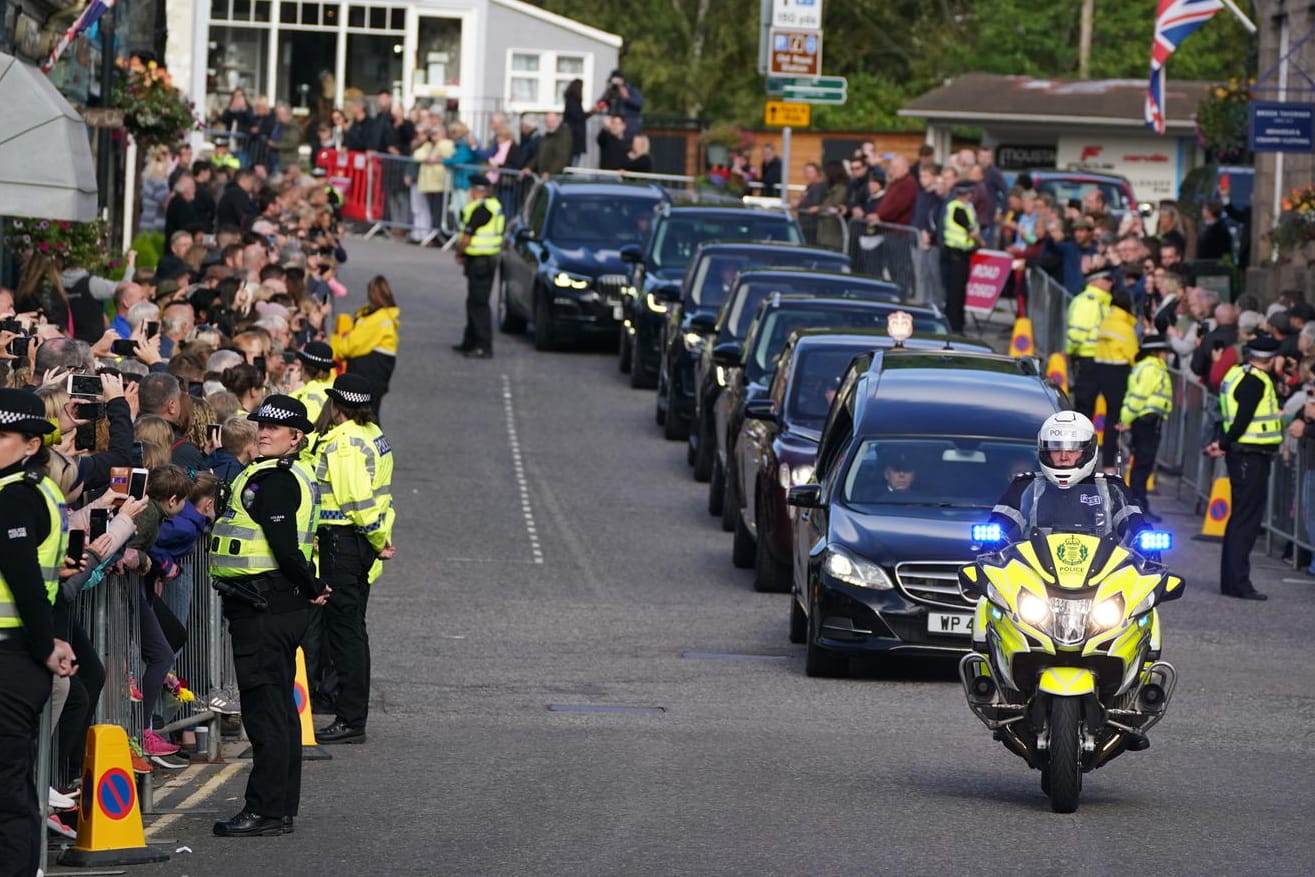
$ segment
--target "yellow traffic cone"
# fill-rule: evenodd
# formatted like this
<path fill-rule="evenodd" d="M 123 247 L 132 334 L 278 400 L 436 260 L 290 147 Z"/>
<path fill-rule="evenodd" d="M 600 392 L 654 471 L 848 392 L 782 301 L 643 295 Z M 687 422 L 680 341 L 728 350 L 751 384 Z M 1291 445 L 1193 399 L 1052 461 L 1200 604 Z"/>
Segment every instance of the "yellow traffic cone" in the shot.
<path fill-rule="evenodd" d="M 332 755 L 319 746 L 316 740 L 312 718 L 312 711 L 304 652 L 299 646 L 296 652 L 296 671 L 293 694 L 293 701 L 297 709 L 300 723 L 303 760 L 330 760 Z"/>
<path fill-rule="evenodd" d="M 1010 350 L 1011 355 L 1017 357 L 1033 356 L 1035 352 L 1033 337 L 1032 324 L 1030 318 L 1023 316 L 1017 318 L 1013 328 Z"/>
<path fill-rule="evenodd" d="M 1227 477 L 1215 478 L 1208 502 L 1201 532 L 1197 538 L 1202 540 L 1213 541 L 1221 540 L 1231 513 L 1231 485 Z"/>
<path fill-rule="evenodd" d="M 1067 393 L 1069 388 L 1068 380 L 1067 363 L 1065 356 L 1060 353 L 1052 353 L 1048 359 L 1047 368 L 1047 375 L 1051 382 Z"/>
<path fill-rule="evenodd" d="M 146 846 L 127 733 L 122 727 L 115 725 L 92 725 L 87 732 L 79 811 L 77 841 L 59 857 L 59 864 L 73 866 L 108 866 L 168 861 L 169 853 Z"/>

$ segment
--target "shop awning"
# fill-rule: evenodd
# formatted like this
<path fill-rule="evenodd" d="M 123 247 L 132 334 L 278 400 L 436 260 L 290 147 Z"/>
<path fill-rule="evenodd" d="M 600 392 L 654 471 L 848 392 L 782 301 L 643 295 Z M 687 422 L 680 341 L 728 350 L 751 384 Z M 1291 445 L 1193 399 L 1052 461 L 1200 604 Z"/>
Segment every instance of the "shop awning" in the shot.
<path fill-rule="evenodd" d="M 0 52 L 0 160 L 0 215 L 82 221 L 95 220 L 97 213 L 97 184 L 87 131 L 80 116 L 39 69 Z"/>

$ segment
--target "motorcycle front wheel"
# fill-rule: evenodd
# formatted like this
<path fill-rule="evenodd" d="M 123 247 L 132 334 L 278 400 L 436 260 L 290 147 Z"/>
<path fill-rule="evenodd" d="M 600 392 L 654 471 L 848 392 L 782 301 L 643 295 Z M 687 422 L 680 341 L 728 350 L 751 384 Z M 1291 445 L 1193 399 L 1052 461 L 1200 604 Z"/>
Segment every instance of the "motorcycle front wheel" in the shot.
<path fill-rule="evenodd" d="M 1081 704 L 1079 699 L 1070 697 L 1052 697 L 1049 721 L 1049 759 L 1043 775 L 1043 788 L 1048 796 L 1053 811 L 1059 813 L 1072 813 L 1077 811 L 1082 782 L 1081 757 Z"/>

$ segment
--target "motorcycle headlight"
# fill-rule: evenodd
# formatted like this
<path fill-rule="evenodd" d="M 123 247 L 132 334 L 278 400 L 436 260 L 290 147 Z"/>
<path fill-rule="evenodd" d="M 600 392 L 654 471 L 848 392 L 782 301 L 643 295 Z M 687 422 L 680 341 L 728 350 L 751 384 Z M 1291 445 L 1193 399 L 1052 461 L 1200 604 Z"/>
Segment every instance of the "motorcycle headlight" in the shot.
<path fill-rule="evenodd" d="M 1081 642 L 1087 636 L 1087 622 L 1092 601 L 1066 598 L 1052 598 L 1050 607 L 1052 618 L 1050 635 L 1059 643 L 1066 645 L 1074 645 Z"/>
<path fill-rule="evenodd" d="M 1027 623 L 1039 628 L 1050 618 L 1050 609 L 1048 601 L 1028 591 L 1021 591 L 1018 601 L 1018 609 L 1019 617 Z"/>
<path fill-rule="evenodd" d="M 669 305 L 650 292 L 646 295 L 645 300 L 646 306 L 651 312 L 660 314 L 669 312 Z"/>
<path fill-rule="evenodd" d="M 894 586 L 889 577 L 881 567 L 870 561 L 854 556 L 840 548 L 828 548 L 823 568 L 826 573 L 837 580 L 859 587 L 881 590 L 891 590 Z"/>
<path fill-rule="evenodd" d="M 590 281 L 586 278 L 577 278 L 563 271 L 556 274 L 553 278 L 554 285 L 560 288 L 571 288 L 581 290 L 588 288 Z"/>
<path fill-rule="evenodd" d="M 727 378 L 726 369 L 720 365 L 715 365 L 715 378 L 716 382 L 719 387 L 727 387 Z"/>
<path fill-rule="evenodd" d="M 706 343 L 706 339 L 704 335 L 696 332 L 685 332 L 682 338 L 685 348 L 689 353 L 697 355 L 701 353 Z"/>
<path fill-rule="evenodd" d="M 792 468 L 789 464 L 781 463 L 778 472 L 778 480 L 782 488 L 788 490 L 788 487 L 811 483 L 815 469 L 812 465 L 805 463 L 798 464 Z"/>
<path fill-rule="evenodd" d="M 1089 622 L 1093 632 L 1107 630 L 1116 626 L 1122 621 L 1124 604 L 1122 598 L 1118 595 L 1095 604 L 1090 611 Z"/>

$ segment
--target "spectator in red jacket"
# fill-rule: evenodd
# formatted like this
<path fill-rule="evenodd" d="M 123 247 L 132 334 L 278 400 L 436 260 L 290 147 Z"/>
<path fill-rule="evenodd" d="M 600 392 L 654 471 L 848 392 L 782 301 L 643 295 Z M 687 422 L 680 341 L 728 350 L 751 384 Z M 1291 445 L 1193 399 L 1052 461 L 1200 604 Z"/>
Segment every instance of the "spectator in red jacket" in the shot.
<path fill-rule="evenodd" d="M 879 203 L 876 215 L 881 222 L 900 225 L 911 226 L 919 190 L 918 182 L 911 176 L 908 159 L 901 155 L 896 155 L 890 160 L 887 172 L 887 183 L 885 192 Z"/>

